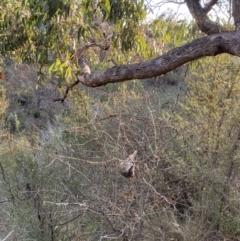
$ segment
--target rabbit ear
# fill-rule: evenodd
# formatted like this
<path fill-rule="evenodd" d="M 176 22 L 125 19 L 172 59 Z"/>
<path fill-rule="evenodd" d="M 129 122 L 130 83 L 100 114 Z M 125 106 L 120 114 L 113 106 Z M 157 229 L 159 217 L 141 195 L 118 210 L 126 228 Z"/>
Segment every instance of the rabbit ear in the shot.
<path fill-rule="evenodd" d="M 131 160 L 132 162 L 134 160 L 137 154 L 137 151 L 135 149 L 134 153 L 129 156 L 129 157 Z"/>

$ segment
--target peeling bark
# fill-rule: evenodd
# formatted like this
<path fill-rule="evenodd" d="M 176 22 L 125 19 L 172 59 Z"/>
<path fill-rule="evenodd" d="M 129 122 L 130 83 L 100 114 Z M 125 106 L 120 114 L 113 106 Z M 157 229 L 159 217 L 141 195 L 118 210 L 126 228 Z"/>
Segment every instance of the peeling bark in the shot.
<path fill-rule="evenodd" d="M 155 77 L 165 74 L 170 71 L 175 69 L 180 66 L 191 61 L 204 57 L 209 56 L 215 56 L 219 54 L 226 53 L 231 54 L 236 56 L 240 56 L 240 39 L 236 32 L 230 32 L 224 33 L 211 35 L 200 38 L 193 41 L 180 47 L 175 48 L 167 53 L 152 60 L 135 64 L 118 66 L 99 72 L 91 74 L 83 75 L 77 75 L 78 80 L 83 84 L 89 87 L 95 87 L 105 85 L 109 83 L 114 83 L 121 82 L 134 79 L 143 79 Z"/>

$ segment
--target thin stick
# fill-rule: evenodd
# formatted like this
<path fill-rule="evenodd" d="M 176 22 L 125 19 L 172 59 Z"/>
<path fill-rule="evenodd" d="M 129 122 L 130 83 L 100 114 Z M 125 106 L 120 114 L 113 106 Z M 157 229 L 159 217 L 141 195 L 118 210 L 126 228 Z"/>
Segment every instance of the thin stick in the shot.
<path fill-rule="evenodd" d="M 75 82 L 68 87 L 67 88 L 63 97 L 61 98 L 54 99 L 53 102 L 61 101 L 63 103 L 66 98 L 67 98 L 69 90 L 73 89 L 78 83 L 79 85 L 80 80 L 79 82 L 78 78 Z"/>

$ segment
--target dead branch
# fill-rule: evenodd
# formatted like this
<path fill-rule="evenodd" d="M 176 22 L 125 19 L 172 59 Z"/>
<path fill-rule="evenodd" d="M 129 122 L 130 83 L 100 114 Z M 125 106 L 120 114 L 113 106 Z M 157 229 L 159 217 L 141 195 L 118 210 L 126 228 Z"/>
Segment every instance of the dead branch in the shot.
<path fill-rule="evenodd" d="M 67 97 L 70 90 L 74 88 L 80 81 L 77 79 L 75 82 L 68 87 L 67 88 L 63 97 L 61 98 L 54 99 L 53 102 L 61 101 L 63 103 Z"/>

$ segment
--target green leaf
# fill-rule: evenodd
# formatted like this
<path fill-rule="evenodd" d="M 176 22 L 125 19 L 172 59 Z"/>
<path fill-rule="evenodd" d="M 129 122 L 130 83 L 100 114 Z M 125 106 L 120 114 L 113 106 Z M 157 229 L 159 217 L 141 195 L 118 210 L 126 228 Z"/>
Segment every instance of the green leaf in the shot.
<path fill-rule="evenodd" d="M 100 3 L 101 8 L 104 10 L 104 19 L 107 19 L 109 15 L 111 10 L 111 6 L 109 0 L 102 0 Z"/>
<path fill-rule="evenodd" d="M 66 78 L 72 78 L 72 69 L 69 65 L 69 67 L 67 67 L 65 75 Z"/>

